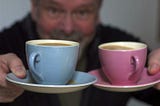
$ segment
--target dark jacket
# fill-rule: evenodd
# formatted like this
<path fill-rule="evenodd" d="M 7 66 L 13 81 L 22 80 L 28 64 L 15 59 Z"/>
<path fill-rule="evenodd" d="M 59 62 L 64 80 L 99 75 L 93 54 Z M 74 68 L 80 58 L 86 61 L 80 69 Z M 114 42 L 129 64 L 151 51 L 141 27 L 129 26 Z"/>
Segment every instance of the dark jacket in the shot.
<path fill-rule="evenodd" d="M 158 101 L 160 97 L 160 93 L 154 89 L 149 89 L 144 91 L 129 93 L 117 93 L 100 90 L 92 86 L 91 86 L 84 90 L 83 89 L 83 93 L 81 102 L 81 106 L 125 106 L 125 105 L 130 97 L 133 96 L 152 104 L 155 104 L 155 106 L 159 106 L 160 104 Z M 10 52 L 13 52 L 17 54 L 23 61 L 27 69 L 27 64 L 25 54 L 25 41 L 33 39 L 38 39 L 39 37 L 36 31 L 35 24 L 32 20 L 29 14 L 26 18 L 21 21 L 17 22 L 12 26 L 8 29 L 4 29 L 0 34 L 0 53 L 2 54 Z M 127 33 L 116 28 L 110 27 L 108 26 L 98 25 L 96 31 L 96 35 L 93 40 L 88 47 L 87 52 L 86 50 L 87 63 L 86 72 L 91 71 L 89 70 L 100 68 L 100 65 L 98 57 L 98 45 L 105 42 L 120 41 L 138 41 L 140 40 Z M 44 94 L 25 91 L 21 96 L 17 98 L 14 102 L 10 103 L 0 103 L 0 106 L 47 106 L 60 106 L 59 100 L 56 94 Z"/>

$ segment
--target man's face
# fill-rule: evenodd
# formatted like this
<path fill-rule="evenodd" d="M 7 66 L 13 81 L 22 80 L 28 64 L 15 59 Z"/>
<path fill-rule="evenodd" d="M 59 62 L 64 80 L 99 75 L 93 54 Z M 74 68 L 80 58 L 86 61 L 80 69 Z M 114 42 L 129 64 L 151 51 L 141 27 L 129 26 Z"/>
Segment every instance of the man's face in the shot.
<path fill-rule="evenodd" d="M 97 0 L 40 0 L 40 2 L 36 5 L 32 4 L 32 15 L 37 24 L 37 28 L 38 32 L 42 38 L 54 38 L 61 39 L 74 40 L 79 41 L 94 35 L 95 28 L 97 23 L 98 23 L 98 16 L 99 10 Z"/>

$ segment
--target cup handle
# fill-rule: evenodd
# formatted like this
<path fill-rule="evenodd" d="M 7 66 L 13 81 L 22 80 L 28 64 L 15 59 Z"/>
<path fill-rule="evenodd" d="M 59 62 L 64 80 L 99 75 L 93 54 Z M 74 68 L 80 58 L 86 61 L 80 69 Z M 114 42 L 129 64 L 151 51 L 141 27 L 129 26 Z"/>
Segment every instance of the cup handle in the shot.
<path fill-rule="evenodd" d="M 140 61 L 138 57 L 136 56 L 132 56 L 131 59 L 131 65 L 133 66 L 133 70 L 129 78 L 130 80 L 134 80 L 132 79 L 136 78 L 137 74 L 138 75 L 140 71 L 139 68 L 140 70 Z"/>
<path fill-rule="evenodd" d="M 30 70 L 31 70 L 33 75 L 35 76 L 35 80 L 42 81 L 43 79 L 43 77 L 40 71 L 36 69 L 36 64 L 40 62 L 40 57 L 39 53 L 32 53 L 29 57 L 29 64 Z"/>
<path fill-rule="evenodd" d="M 132 56 L 132 59 L 133 63 L 131 64 L 133 64 L 135 69 L 133 69 L 137 72 L 139 69 L 140 65 L 139 58 L 135 56 Z"/>

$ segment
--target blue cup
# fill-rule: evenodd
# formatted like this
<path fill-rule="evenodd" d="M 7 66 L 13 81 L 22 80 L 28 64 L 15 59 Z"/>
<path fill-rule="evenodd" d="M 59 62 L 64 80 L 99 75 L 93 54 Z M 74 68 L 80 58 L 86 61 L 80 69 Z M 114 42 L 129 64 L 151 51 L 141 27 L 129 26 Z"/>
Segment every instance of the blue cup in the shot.
<path fill-rule="evenodd" d="M 36 83 L 43 84 L 62 85 L 68 83 L 68 82 L 72 77 L 74 75 L 77 63 L 79 50 L 79 44 L 78 42 L 62 40 L 56 40 L 43 39 L 39 40 L 31 40 L 26 42 L 26 55 L 29 68 L 29 70 L 32 76 Z"/>

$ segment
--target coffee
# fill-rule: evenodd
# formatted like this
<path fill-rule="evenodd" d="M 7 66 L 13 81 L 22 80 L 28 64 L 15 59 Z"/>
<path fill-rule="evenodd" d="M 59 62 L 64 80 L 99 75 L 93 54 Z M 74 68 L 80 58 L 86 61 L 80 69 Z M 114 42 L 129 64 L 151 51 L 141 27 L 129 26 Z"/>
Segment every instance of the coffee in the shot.
<path fill-rule="evenodd" d="M 61 43 L 53 43 L 47 42 L 49 43 L 40 43 L 37 45 L 48 46 L 71 46 L 71 44 Z"/>
<path fill-rule="evenodd" d="M 107 45 L 102 47 L 103 49 L 114 50 L 133 50 L 134 48 L 129 47 L 125 46 L 115 45 Z"/>

